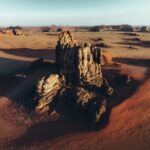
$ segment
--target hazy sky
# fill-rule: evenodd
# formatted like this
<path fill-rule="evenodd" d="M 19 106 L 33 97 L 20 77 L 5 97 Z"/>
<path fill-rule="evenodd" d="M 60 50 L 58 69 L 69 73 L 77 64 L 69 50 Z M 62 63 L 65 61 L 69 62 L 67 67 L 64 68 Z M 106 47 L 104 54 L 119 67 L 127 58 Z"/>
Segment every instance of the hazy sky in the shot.
<path fill-rule="evenodd" d="M 63 25 L 86 25 L 107 24 L 123 24 L 142 25 L 147 24 L 145 25 L 150 25 L 150 0 L 0 0 L 0 26 L 19 25 L 48 25 L 52 24 Z"/>

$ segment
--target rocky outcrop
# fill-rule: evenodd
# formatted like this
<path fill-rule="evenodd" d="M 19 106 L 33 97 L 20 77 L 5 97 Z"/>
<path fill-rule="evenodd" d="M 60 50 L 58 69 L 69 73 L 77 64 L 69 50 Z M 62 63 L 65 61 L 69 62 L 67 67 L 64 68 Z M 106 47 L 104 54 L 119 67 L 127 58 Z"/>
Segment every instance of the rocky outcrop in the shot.
<path fill-rule="evenodd" d="M 85 82 L 89 82 L 94 79 L 93 78 L 97 77 L 101 78 L 102 77 L 101 68 L 100 61 L 101 63 L 101 52 L 100 48 L 96 47 L 92 47 L 92 46 L 86 43 L 80 46 L 77 46 L 77 43 L 73 36 L 70 32 L 64 32 L 60 35 L 58 43 L 56 47 L 56 63 L 59 68 L 60 68 L 60 72 L 63 72 L 66 78 L 66 81 L 71 84 L 79 84 L 83 81 Z"/>
<path fill-rule="evenodd" d="M 68 61 L 69 60 L 70 62 L 70 58 L 68 57 L 73 57 L 71 58 L 75 57 L 73 55 L 75 54 L 74 51 L 75 50 L 77 46 L 76 44 L 77 44 L 71 32 L 67 31 L 68 32 L 63 32 L 59 35 L 59 39 L 57 44 L 55 54 L 55 58 L 57 66 L 58 67 L 60 72 L 62 72 L 60 71 L 64 72 L 66 66 L 64 66 L 68 64 L 67 60 Z"/>
<path fill-rule="evenodd" d="M 109 85 L 108 81 L 103 77 L 101 67 L 101 49 L 98 47 L 94 47 L 89 44 L 84 44 L 79 47 L 71 32 L 67 31 L 60 34 L 58 42 L 56 48 L 56 63 L 58 70 L 58 74 L 51 75 L 48 77 L 43 77 L 39 82 L 37 88 L 37 99 L 38 103 L 36 111 L 37 109 L 40 113 L 42 109 L 43 110 L 48 110 L 51 112 L 53 111 L 51 106 L 54 102 L 56 106 L 60 101 L 66 100 L 66 103 L 70 102 L 70 106 L 76 113 L 77 109 L 84 111 L 89 117 L 90 122 L 95 123 L 99 123 L 103 115 L 107 112 L 107 97 L 112 95 L 113 89 Z M 64 107 L 66 106 L 61 106 Z"/>
<path fill-rule="evenodd" d="M 1 34 L 10 35 L 20 36 L 23 35 L 21 31 L 17 29 L 2 29 L 4 30 L 0 30 L 0 32 Z"/>

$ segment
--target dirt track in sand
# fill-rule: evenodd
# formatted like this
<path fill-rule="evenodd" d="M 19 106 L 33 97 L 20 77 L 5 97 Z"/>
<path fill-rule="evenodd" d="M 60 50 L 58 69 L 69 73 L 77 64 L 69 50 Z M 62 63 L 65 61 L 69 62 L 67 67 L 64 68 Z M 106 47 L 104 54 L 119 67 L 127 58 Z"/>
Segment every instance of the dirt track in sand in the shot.
<path fill-rule="evenodd" d="M 35 36 L 32 37 L 32 42 L 26 37 L 19 38 L 19 42 L 15 37 L 2 37 L 2 41 L 0 55 L 0 60 L 4 64 L 0 63 L 1 74 L 9 74 L 16 77 L 16 74 L 26 74 L 26 77 L 18 81 L 13 78 L 8 78 L 9 82 L 4 82 L 0 88 L 1 89 L 5 89 L 1 95 L 0 102 L 1 113 L 0 117 L 0 149 L 19 149 L 28 150 L 59 149 L 61 150 L 70 149 L 74 150 L 81 149 L 91 150 L 96 149 L 101 150 L 106 149 L 110 150 L 131 149 L 137 149 L 150 150 L 150 144 L 150 94 L 148 90 L 150 89 L 149 63 L 150 55 L 147 48 L 137 47 L 138 51 L 134 51 L 128 50 L 119 45 L 111 44 L 122 38 L 123 40 L 124 36 L 117 33 L 114 40 L 110 39 L 112 35 L 105 33 L 101 35 L 104 39 L 106 38 L 112 47 L 107 51 L 111 51 L 111 55 L 115 58 L 114 61 L 121 63 L 121 67 L 112 66 L 104 69 L 106 69 L 106 76 L 110 76 L 107 72 L 115 69 L 128 74 L 134 78 L 134 82 L 128 87 L 120 88 L 117 96 L 113 98 L 112 104 L 114 107 L 109 117 L 109 121 L 106 127 L 98 131 L 89 131 L 82 126 L 76 123 L 72 123 L 69 121 L 60 120 L 56 121 L 41 121 L 40 123 L 36 123 L 35 122 L 41 117 L 37 116 L 30 119 L 27 113 L 18 106 L 15 101 L 21 97 L 17 96 L 23 93 L 28 93 L 36 81 L 41 75 L 49 73 L 44 68 L 25 73 L 29 66 L 29 62 L 37 58 L 39 58 L 41 53 L 40 52 L 38 57 L 37 54 L 29 55 L 15 51 L 14 55 L 8 48 L 14 49 L 21 48 L 21 43 L 25 47 L 32 49 L 39 47 L 44 49 L 50 45 L 54 48 L 56 37 L 52 36 L 41 35 L 40 33 L 35 33 L 39 35 L 39 39 Z M 92 35 L 95 39 L 98 35 L 98 33 L 93 33 L 93 35 L 86 33 L 85 34 L 81 33 L 76 35 L 81 41 L 90 40 Z M 38 43 L 37 47 L 35 43 L 39 42 L 43 36 L 44 40 L 42 44 Z M 48 58 L 47 53 L 42 52 L 46 59 Z M 32 121 L 36 124 L 30 127 L 26 125 L 31 125 Z M 146 35 L 140 38 L 147 38 L 150 35 Z M 5 63 L 7 59 L 10 63 Z M 14 85 L 9 87 L 9 83 Z M 126 56 L 130 56 L 128 60 Z M 7 68 L 7 72 L 5 71 L 5 67 Z M 52 42 L 47 44 L 50 40 Z M 119 57 L 121 59 L 115 59 Z"/>

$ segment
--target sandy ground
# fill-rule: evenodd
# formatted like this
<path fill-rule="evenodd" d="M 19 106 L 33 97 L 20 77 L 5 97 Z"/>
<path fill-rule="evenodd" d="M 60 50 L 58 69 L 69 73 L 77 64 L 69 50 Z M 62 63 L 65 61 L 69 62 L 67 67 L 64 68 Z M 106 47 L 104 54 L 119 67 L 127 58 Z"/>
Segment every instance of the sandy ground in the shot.
<path fill-rule="evenodd" d="M 85 32 L 76 32 L 75 36 L 79 43 L 86 42 L 94 44 L 99 44 L 98 38 L 101 38 L 107 47 L 102 48 L 103 53 L 109 53 L 112 57 L 115 64 L 103 67 L 104 74 L 108 79 L 113 87 L 116 89 L 116 93 L 112 100 L 111 104 L 113 108 L 108 119 L 107 125 L 97 131 L 90 131 L 83 125 L 66 120 L 61 119 L 55 121 L 46 114 L 41 116 L 35 116 L 29 115 L 23 102 L 21 101 L 30 102 L 32 92 L 37 80 L 43 76 L 52 72 L 55 72 L 56 68 L 51 64 L 46 65 L 45 67 L 33 68 L 30 67 L 30 63 L 35 60 L 42 57 L 49 63 L 54 61 L 54 51 L 58 36 L 58 33 L 53 32 L 49 33 L 43 33 L 39 30 L 31 29 L 27 31 L 28 36 L 14 36 L 0 35 L 0 150 L 18 149 L 27 150 L 53 150 L 57 149 L 64 150 L 68 149 L 75 150 L 126 150 L 137 149 L 150 150 L 150 91 L 149 93 L 150 86 L 150 33 L 137 33 L 137 36 L 130 36 L 120 32 L 97 32 L 93 33 Z M 133 80 L 129 86 L 125 87 L 119 86 L 115 77 L 119 72 L 125 73 L 132 77 Z"/>

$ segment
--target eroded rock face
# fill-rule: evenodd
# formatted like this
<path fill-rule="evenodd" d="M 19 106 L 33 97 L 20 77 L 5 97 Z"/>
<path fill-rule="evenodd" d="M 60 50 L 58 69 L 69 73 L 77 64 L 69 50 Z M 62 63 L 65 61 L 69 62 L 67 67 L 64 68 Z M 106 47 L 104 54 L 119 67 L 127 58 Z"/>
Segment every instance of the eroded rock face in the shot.
<path fill-rule="evenodd" d="M 78 47 L 77 51 L 76 60 L 77 64 L 76 62 L 76 69 L 77 81 L 81 82 L 79 83 L 80 85 L 82 81 L 83 82 L 87 82 L 88 84 L 92 84 L 99 85 L 95 83 L 94 84 L 94 80 L 98 79 L 96 78 L 102 79 L 102 75 L 100 62 L 101 56 L 101 52 L 100 48 L 94 47 L 90 46 L 92 45 L 85 44 L 83 45 L 84 46 Z"/>
<path fill-rule="evenodd" d="M 53 74 L 47 77 L 44 77 L 38 82 L 37 87 L 37 96 L 39 97 L 37 97 L 39 101 L 38 102 L 38 106 L 37 104 L 36 111 L 38 112 L 42 112 L 49 110 L 49 106 L 52 102 L 53 100 L 56 96 L 58 92 L 62 88 L 64 84 L 63 85 L 64 80 L 63 76 L 60 76 L 56 74 Z"/>
<path fill-rule="evenodd" d="M 86 43 L 80 46 L 77 46 L 77 44 L 76 40 L 74 40 L 73 34 L 69 32 L 64 32 L 60 35 L 58 43 L 56 47 L 56 60 L 57 66 L 61 69 L 59 69 L 61 73 L 64 73 L 67 83 L 72 85 L 81 84 L 82 81 L 90 83 L 91 82 L 96 78 L 102 78 L 101 65 L 100 66 L 101 58 L 101 52 L 100 48 L 96 47 L 92 47 L 92 46 Z"/>
<path fill-rule="evenodd" d="M 55 101 L 56 105 L 63 100 L 70 103 L 70 107 L 75 108 L 72 110 L 76 111 L 76 108 L 84 111 L 90 119 L 89 120 L 94 123 L 98 123 L 101 119 L 103 115 L 107 112 L 107 96 L 112 96 L 113 90 L 109 85 L 108 81 L 103 77 L 101 67 L 101 49 L 98 47 L 93 47 L 86 43 L 78 47 L 76 40 L 71 32 L 67 31 L 60 34 L 58 43 L 56 47 L 56 64 L 58 68 L 59 74 L 50 75 L 49 77 L 45 77 L 41 79 L 38 84 L 37 89 L 37 94 L 39 98 L 37 108 L 38 111 L 52 109 L 51 104 Z M 52 111 L 54 110 L 50 110 L 50 112 Z M 61 106 L 64 107 L 66 106 Z"/>
<path fill-rule="evenodd" d="M 67 68 L 68 66 L 69 65 L 65 66 L 65 64 L 68 64 L 68 59 L 69 61 L 71 56 L 72 57 L 74 58 L 74 53 L 75 55 L 74 51 L 77 43 L 76 42 L 74 39 L 73 34 L 71 32 L 67 31 L 68 32 L 63 32 L 59 35 L 59 39 L 56 47 L 56 51 L 55 56 L 57 58 L 55 58 L 57 66 L 58 67 L 60 72 L 64 71 L 66 66 Z"/>

